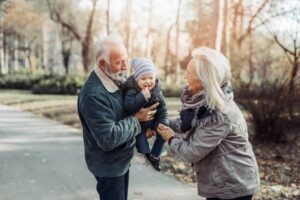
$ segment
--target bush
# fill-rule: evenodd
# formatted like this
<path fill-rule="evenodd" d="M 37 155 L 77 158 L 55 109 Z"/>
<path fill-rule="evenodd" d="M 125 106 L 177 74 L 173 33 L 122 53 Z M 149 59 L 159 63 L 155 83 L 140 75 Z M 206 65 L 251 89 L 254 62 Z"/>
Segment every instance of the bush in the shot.
<path fill-rule="evenodd" d="M 71 75 L 63 76 L 43 71 L 38 72 L 33 74 L 27 71 L 20 71 L 14 72 L 5 75 L 0 76 L 0 88 L 7 89 L 17 89 L 32 90 L 33 93 L 40 94 L 67 94 L 74 95 L 79 93 L 79 91 L 83 84 L 86 77 Z"/>
<path fill-rule="evenodd" d="M 85 77 L 77 76 L 73 75 L 63 76 L 58 76 L 59 75 L 43 80 L 42 80 L 33 86 L 32 91 L 33 93 L 40 94 L 62 94 L 75 95 L 79 93 L 80 89 L 84 83 L 85 79 Z"/>
<path fill-rule="evenodd" d="M 46 79 L 52 76 L 54 76 L 48 72 L 42 71 L 33 74 L 28 71 L 25 71 L 23 70 L 21 71 L 12 72 L 6 75 L 2 75 L 0 78 L 0 88 L 7 89 L 19 89 L 30 90 L 33 86 L 33 85 L 37 83 L 41 80 Z"/>
<path fill-rule="evenodd" d="M 162 83 L 161 87 L 163 94 L 166 97 L 180 97 L 183 89 L 183 86 L 180 85 L 179 87 L 179 85 L 167 86 L 163 84 Z"/>
<path fill-rule="evenodd" d="M 288 98 L 289 98 L 286 85 L 281 85 L 276 81 L 274 82 L 264 82 L 259 85 L 252 85 L 252 86 L 241 84 L 239 88 L 235 89 L 236 98 L 238 103 L 239 103 L 247 110 L 251 113 L 253 121 L 255 125 L 255 139 L 266 141 L 273 141 L 280 142 L 286 140 L 285 129 L 286 131 L 286 125 L 289 120 L 288 105 Z"/>

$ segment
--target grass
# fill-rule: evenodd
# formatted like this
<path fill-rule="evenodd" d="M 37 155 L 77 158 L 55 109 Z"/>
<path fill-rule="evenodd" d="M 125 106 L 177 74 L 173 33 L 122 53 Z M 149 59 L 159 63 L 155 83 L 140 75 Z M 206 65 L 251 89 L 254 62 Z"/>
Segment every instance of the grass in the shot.
<path fill-rule="evenodd" d="M 0 90 L 0 103 L 11 106 L 16 107 L 22 110 L 32 112 L 38 115 L 46 117 L 77 128 L 81 128 L 81 127 L 77 112 L 77 96 L 71 95 L 41 95 L 33 94 L 29 91 L 19 90 Z M 166 101 L 168 109 L 169 117 L 175 117 L 178 113 L 180 106 L 180 101 L 176 98 L 166 98 Z"/>

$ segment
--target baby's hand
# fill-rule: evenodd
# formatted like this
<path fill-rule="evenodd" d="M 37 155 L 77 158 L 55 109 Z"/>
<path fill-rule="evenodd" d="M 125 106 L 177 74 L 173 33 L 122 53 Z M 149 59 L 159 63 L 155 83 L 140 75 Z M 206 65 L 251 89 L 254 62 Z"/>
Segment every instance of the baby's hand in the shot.
<path fill-rule="evenodd" d="M 146 87 L 141 91 L 147 101 L 151 96 L 151 95 L 148 87 Z"/>

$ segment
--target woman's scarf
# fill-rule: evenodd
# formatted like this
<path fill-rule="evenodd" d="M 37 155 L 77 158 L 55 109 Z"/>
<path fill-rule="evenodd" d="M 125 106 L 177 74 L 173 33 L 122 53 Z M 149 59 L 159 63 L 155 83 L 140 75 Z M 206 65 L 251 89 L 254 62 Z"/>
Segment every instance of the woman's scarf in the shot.
<path fill-rule="evenodd" d="M 190 92 L 189 92 L 187 87 L 185 87 L 181 96 L 182 107 L 182 111 L 188 109 L 192 109 L 195 111 L 195 115 L 196 115 L 192 121 L 191 122 L 192 129 L 198 127 L 202 127 L 223 121 L 224 119 L 223 115 L 221 111 L 216 109 L 214 110 L 209 109 L 207 104 L 205 92 L 203 91 L 197 95 L 194 95 Z M 229 102 L 233 97 L 232 87 L 231 87 L 230 83 L 225 83 L 221 88 L 224 93 L 225 98 L 225 102 Z M 188 131 L 191 132 L 195 132 L 193 131 Z"/>

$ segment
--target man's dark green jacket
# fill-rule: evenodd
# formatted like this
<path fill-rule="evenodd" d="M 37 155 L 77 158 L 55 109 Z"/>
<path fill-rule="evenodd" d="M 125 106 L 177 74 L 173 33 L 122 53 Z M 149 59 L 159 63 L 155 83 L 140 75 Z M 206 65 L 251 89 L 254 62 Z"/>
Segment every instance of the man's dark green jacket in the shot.
<path fill-rule="evenodd" d="M 138 121 L 135 117 L 127 115 L 123 107 L 123 101 L 121 92 L 117 88 L 115 84 L 100 70 L 93 70 L 81 90 L 78 99 L 78 111 L 83 130 L 83 136 L 86 162 L 89 169 L 96 177 L 114 177 L 124 175 L 130 167 L 130 163 L 134 153 L 135 139 L 135 135 L 141 132 L 141 129 Z"/>

